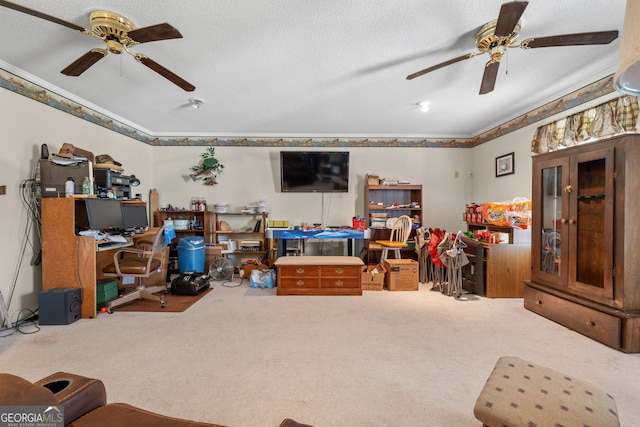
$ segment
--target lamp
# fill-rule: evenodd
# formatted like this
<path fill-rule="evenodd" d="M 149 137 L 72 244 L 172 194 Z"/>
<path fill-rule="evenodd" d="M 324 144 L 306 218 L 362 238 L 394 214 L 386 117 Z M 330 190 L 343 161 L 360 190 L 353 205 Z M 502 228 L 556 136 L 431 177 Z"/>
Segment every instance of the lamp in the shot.
<path fill-rule="evenodd" d="M 129 183 L 131 187 L 132 186 L 135 187 L 140 185 L 140 180 L 134 175 L 130 175 Z"/>
<path fill-rule="evenodd" d="M 614 77 L 615 87 L 618 91 L 631 95 L 640 96 L 640 31 L 637 26 L 640 19 L 640 0 L 627 0 L 623 30 L 621 41 L 620 54 L 617 72 Z"/>

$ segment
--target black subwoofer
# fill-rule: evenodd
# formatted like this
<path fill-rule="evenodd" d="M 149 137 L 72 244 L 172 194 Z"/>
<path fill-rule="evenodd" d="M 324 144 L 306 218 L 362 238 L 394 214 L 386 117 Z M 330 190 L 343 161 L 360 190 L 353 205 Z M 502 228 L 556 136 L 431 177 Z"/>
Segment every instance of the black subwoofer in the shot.
<path fill-rule="evenodd" d="M 66 325 L 74 322 L 81 317 L 81 288 L 58 288 L 45 291 L 39 292 L 39 323 L 42 325 Z"/>

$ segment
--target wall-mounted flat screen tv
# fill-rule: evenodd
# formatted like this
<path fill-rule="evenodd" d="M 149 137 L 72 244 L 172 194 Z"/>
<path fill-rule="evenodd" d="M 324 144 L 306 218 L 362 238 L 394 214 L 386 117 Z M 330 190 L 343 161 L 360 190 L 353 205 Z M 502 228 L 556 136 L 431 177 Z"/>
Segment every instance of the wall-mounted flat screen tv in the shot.
<path fill-rule="evenodd" d="M 281 192 L 348 192 L 349 170 L 349 152 L 325 151 L 280 151 L 281 177 Z"/>

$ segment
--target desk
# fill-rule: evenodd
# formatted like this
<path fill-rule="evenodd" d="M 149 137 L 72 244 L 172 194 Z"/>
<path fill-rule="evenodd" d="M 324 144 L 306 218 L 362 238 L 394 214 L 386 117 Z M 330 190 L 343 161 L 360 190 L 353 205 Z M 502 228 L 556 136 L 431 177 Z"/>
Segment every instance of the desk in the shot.
<path fill-rule="evenodd" d="M 303 230 L 296 230 L 276 228 L 267 228 L 265 237 L 277 240 L 277 257 L 285 256 L 286 240 L 293 239 L 346 239 L 348 243 L 348 256 L 353 256 L 354 241 L 368 238 L 368 230 L 344 229 Z"/>
<path fill-rule="evenodd" d="M 58 288 L 82 288 L 82 299 L 81 318 L 95 318 L 97 314 L 96 288 L 97 280 L 105 277 L 102 272 L 102 268 L 109 263 L 113 262 L 113 256 L 118 247 L 109 250 L 97 251 L 96 239 L 92 236 L 79 236 L 75 234 L 75 220 L 76 210 L 82 211 L 84 207 L 84 201 L 70 198 L 42 198 L 42 290 L 48 290 Z M 149 286 L 165 283 L 166 264 L 161 271 L 142 282 Z M 141 240 L 152 240 L 159 228 L 151 228 L 148 232 L 132 236 L 134 242 Z"/>

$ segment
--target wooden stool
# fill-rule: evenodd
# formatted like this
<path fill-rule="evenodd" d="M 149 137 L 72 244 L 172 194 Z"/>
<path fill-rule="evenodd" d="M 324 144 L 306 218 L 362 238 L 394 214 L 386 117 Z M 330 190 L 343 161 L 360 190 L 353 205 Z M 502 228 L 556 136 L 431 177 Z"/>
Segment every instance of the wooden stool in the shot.
<path fill-rule="evenodd" d="M 619 426 L 616 404 L 613 397 L 593 385 L 541 366 L 536 365 L 516 357 L 505 356 L 499 359 L 476 401 L 473 414 L 487 427 L 546 426 Z"/>

